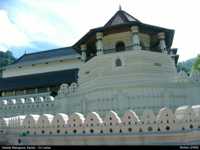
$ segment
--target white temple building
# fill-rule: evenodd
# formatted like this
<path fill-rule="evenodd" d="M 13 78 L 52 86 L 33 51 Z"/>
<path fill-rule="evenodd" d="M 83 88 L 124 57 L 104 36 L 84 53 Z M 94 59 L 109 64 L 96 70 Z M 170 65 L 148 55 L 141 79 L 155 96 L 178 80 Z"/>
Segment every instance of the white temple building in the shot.
<path fill-rule="evenodd" d="M 120 9 L 103 27 L 92 29 L 72 46 L 63 48 L 28 54 L 25 54 L 12 64 L 4 68 L 0 80 L 0 143 L 16 144 L 61 145 L 111 145 L 116 144 L 125 145 L 134 144 L 138 145 L 143 144 L 193 144 L 200 143 L 200 72 L 195 71 L 189 76 L 184 72 L 178 72 L 176 67 L 179 56 L 176 48 L 171 48 L 175 31 L 171 29 L 146 24 L 135 18 L 126 12 Z"/>

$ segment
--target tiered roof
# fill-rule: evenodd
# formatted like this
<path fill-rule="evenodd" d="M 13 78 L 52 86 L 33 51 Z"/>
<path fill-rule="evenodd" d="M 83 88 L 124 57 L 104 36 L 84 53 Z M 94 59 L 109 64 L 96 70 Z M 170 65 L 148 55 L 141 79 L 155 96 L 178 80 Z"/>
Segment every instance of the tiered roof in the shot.
<path fill-rule="evenodd" d="M 130 27 L 133 26 L 137 26 L 139 27 L 141 32 L 143 32 L 151 34 L 156 34 L 160 32 L 164 32 L 166 37 L 166 43 L 167 49 L 170 49 L 171 47 L 174 35 L 174 30 L 156 26 L 143 23 L 139 20 L 126 12 L 122 10 L 118 10 L 114 15 L 103 27 L 92 29 L 85 35 L 76 43 L 73 46 L 74 50 L 75 48 L 78 53 L 81 53 L 80 49 L 80 45 L 88 43 L 93 42 L 96 40 L 96 33 L 99 32 L 103 32 L 105 36 L 106 35 L 119 32 L 130 31 Z"/>
<path fill-rule="evenodd" d="M 16 64 L 19 65 L 30 64 L 44 62 L 55 60 L 62 59 L 71 59 L 80 57 L 80 53 L 79 55 L 72 47 L 64 47 L 66 48 L 62 48 L 45 51 L 32 53 L 28 54 L 25 54 L 13 63 L 11 66 Z"/>

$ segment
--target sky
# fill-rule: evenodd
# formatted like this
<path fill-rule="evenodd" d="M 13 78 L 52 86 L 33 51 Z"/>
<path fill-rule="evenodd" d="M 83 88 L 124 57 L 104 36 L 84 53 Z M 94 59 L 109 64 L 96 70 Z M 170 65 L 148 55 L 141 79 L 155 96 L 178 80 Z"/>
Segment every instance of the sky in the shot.
<path fill-rule="evenodd" d="M 13 52 L 14 56 L 19 57 L 25 53 L 28 53 L 64 47 L 71 46 L 75 43 L 91 29 L 103 26 L 118 10 L 120 4 L 123 10 L 127 12 L 144 23 L 163 27 L 175 30 L 175 34 L 172 48 L 178 48 L 178 53 L 180 56 L 179 61 L 184 61 L 188 59 L 196 57 L 200 52 L 199 42 L 200 42 L 200 0 L 0 0 L 0 51 L 5 51 L 9 50 Z"/>

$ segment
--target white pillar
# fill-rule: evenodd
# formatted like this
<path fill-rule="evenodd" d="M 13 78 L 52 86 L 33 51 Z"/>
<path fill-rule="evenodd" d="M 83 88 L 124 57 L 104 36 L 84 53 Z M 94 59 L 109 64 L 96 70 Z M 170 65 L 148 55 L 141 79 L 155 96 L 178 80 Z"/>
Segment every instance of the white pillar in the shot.
<path fill-rule="evenodd" d="M 97 55 L 98 56 L 103 54 L 103 40 L 102 42 L 103 38 L 103 33 L 99 32 L 96 34 L 97 43 L 96 41 Z"/>
<path fill-rule="evenodd" d="M 85 44 L 82 44 L 81 47 L 81 59 L 84 63 L 85 62 L 87 58 L 86 53 L 86 51 L 87 49 Z"/>
<path fill-rule="evenodd" d="M 158 37 L 160 41 L 159 45 L 160 49 L 162 52 L 163 53 L 167 53 L 167 50 L 165 40 L 165 33 L 164 32 L 160 32 L 159 34 L 158 32 Z"/>
<path fill-rule="evenodd" d="M 132 26 L 131 28 L 132 34 L 132 38 L 133 50 L 141 50 L 140 42 L 139 33 L 138 35 L 139 31 L 139 28 L 136 26 Z"/>

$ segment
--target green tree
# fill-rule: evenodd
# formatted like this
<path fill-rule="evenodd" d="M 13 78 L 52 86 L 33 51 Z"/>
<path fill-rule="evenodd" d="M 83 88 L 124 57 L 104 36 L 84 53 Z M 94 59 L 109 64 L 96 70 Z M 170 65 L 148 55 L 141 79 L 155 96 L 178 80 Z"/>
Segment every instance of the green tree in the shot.
<path fill-rule="evenodd" d="M 0 50 L 0 68 L 1 68 L 10 64 L 14 62 L 16 59 L 13 55 L 12 52 L 9 51 L 5 52 L 1 52 Z"/>
<path fill-rule="evenodd" d="M 196 58 L 192 58 L 194 59 L 190 59 L 188 60 L 183 62 L 179 62 L 177 66 L 177 70 L 178 72 L 183 71 L 187 73 L 189 75 L 191 72 L 194 61 L 195 63 Z"/>
<path fill-rule="evenodd" d="M 192 67 L 192 70 L 196 70 L 200 71 L 200 55 L 198 55 L 198 56 Z"/>
<path fill-rule="evenodd" d="M 183 71 L 187 73 L 188 74 L 190 74 L 190 68 L 189 68 L 183 63 L 178 63 L 177 68 L 178 72 Z"/>

